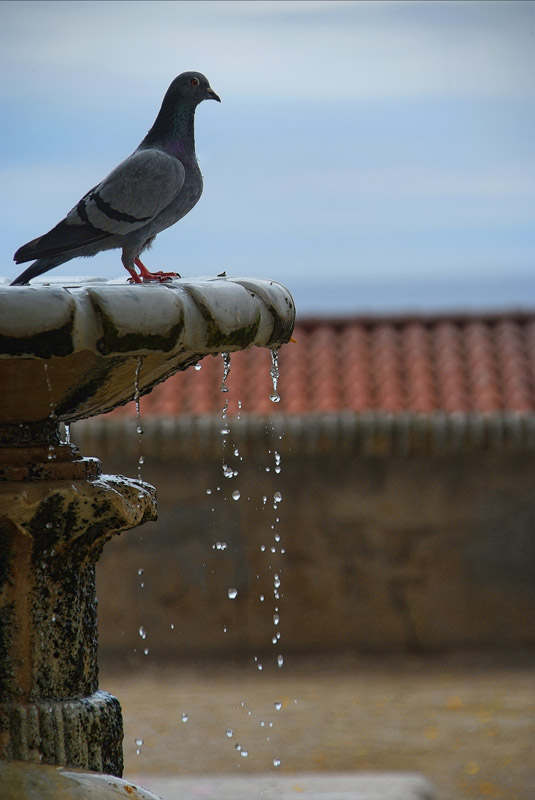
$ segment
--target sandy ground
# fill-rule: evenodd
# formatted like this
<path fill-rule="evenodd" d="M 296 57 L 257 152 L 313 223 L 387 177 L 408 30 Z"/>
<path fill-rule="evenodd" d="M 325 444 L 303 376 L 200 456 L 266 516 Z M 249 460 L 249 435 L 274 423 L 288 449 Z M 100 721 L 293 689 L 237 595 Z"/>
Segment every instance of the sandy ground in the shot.
<path fill-rule="evenodd" d="M 501 800 L 535 800 L 535 655 L 520 654 L 501 655 L 467 655 L 424 657 L 359 657 L 287 658 L 280 670 L 272 657 L 264 661 L 260 671 L 257 662 L 239 663 L 151 664 L 148 657 L 138 667 L 121 670 L 109 667 L 101 668 L 101 688 L 118 696 L 123 706 L 125 729 L 125 777 L 150 789 L 151 775 L 194 775 L 366 771 L 397 770 L 422 773 L 434 783 L 438 800 L 461 800 L 465 798 L 497 798 Z"/>

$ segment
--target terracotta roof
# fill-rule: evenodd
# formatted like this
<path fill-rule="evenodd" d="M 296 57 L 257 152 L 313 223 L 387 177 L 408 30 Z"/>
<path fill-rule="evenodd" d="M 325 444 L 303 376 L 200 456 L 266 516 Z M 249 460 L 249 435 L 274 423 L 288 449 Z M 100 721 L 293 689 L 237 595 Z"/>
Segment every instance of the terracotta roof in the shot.
<path fill-rule="evenodd" d="M 431 412 L 535 412 L 535 312 L 484 315 L 376 317 L 299 319 L 294 332 L 295 342 L 282 347 L 279 356 L 281 403 L 271 403 L 270 352 L 256 348 L 232 354 L 227 395 L 220 392 L 223 365 L 221 357 L 205 357 L 200 370 L 192 369 L 176 374 L 140 400 L 143 416 L 220 413 L 228 396 L 230 415 L 239 411 L 264 414 L 275 411 L 293 414 L 328 411 Z M 132 403 L 124 409 L 118 409 L 114 414 L 133 413 Z"/>

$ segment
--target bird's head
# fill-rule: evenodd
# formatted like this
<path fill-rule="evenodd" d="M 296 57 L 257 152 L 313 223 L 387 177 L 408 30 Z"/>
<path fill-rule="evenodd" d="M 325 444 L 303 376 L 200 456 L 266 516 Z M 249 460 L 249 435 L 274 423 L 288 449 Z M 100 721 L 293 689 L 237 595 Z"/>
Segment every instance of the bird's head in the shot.
<path fill-rule="evenodd" d="M 168 92 L 176 97 L 179 96 L 184 101 L 189 101 L 192 105 L 196 105 L 206 99 L 212 99 L 221 102 L 220 98 L 211 87 L 208 80 L 202 73 L 192 71 L 185 72 L 176 77 L 170 86 Z"/>

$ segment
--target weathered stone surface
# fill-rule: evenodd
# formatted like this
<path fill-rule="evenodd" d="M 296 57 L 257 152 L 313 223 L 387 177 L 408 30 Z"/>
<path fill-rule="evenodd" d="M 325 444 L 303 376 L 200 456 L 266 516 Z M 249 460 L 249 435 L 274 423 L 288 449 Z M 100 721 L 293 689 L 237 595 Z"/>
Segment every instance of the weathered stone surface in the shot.
<path fill-rule="evenodd" d="M 278 283 L 253 279 L 212 278 L 171 281 L 167 284 L 82 286 L 63 288 L 48 286 L 0 286 L 0 385 L 10 388 L 2 394 L 1 422 L 15 424 L 46 420 L 52 412 L 61 420 L 68 421 L 106 412 L 134 398 L 136 383 L 140 394 L 144 394 L 173 373 L 185 369 L 209 354 L 247 348 L 254 345 L 274 348 L 289 340 L 295 319 L 295 308 L 290 293 Z"/>
<path fill-rule="evenodd" d="M 122 721 L 118 700 L 98 691 L 97 624 L 95 589 L 95 565 L 106 542 L 115 534 L 155 517 L 154 487 L 131 479 L 100 475 L 100 461 L 77 459 L 75 449 L 65 446 L 57 463 L 55 457 L 62 446 L 51 448 L 10 448 L 7 470 L 21 479 L 0 481 L 0 757 L 77 766 L 120 774 L 122 770 Z M 37 452 L 54 456 L 50 462 L 30 462 Z M 94 479 L 79 479 L 84 468 Z M 56 468 L 55 481 L 48 473 Z M 73 472 L 68 480 L 69 465 Z"/>
<path fill-rule="evenodd" d="M 38 765 L 19 761 L 0 762 L 0 784 L 2 788 L 2 800 L 42 800 L 46 798 L 57 800 L 116 800 L 130 798 L 138 800 L 158 800 L 157 796 L 115 776 L 84 772 L 59 766 L 55 767 L 42 764 Z"/>

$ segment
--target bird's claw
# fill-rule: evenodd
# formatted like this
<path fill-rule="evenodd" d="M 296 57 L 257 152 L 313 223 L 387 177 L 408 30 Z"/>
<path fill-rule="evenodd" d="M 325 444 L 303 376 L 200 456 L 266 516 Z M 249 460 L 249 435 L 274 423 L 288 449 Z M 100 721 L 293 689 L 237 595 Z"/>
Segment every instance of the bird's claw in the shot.
<path fill-rule="evenodd" d="M 134 262 L 139 270 L 139 276 L 133 268 L 126 267 L 132 276 L 128 280 L 129 283 L 162 282 L 170 281 L 174 278 L 181 278 L 180 274 L 173 272 L 166 272 L 160 271 L 154 272 L 150 272 L 140 260 L 139 258 L 136 258 Z"/>

